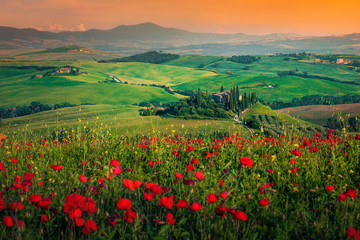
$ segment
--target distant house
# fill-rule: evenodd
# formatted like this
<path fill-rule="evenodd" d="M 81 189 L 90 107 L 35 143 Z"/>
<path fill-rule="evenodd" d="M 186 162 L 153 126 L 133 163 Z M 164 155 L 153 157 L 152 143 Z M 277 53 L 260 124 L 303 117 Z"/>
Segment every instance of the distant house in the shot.
<path fill-rule="evenodd" d="M 43 75 L 34 75 L 33 78 L 43 78 Z"/>
<path fill-rule="evenodd" d="M 347 64 L 351 63 L 351 60 L 347 60 L 347 59 L 344 60 L 343 58 L 339 58 L 339 60 L 338 58 L 336 64 Z"/>
<path fill-rule="evenodd" d="M 214 100 L 217 102 L 226 102 L 229 98 L 230 100 L 231 93 L 230 95 L 230 91 L 224 91 L 226 92 L 221 92 L 213 95 Z"/>
<path fill-rule="evenodd" d="M 71 69 L 69 68 L 60 68 L 60 69 L 55 72 L 57 73 L 61 73 L 59 74 L 64 73 L 70 73 Z"/>

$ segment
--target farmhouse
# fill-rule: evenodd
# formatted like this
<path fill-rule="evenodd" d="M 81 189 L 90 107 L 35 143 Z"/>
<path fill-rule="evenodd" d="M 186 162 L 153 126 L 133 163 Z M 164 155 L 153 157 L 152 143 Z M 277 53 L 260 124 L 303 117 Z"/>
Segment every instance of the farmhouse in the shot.
<path fill-rule="evenodd" d="M 70 73 L 71 69 L 69 68 L 61 68 L 55 72 L 59 73 Z"/>
<path fill-rule="evenodd" d="M 33 78 L 43 78 L 43 75 L 34 75 Z"/>
<path fill-rule="evenodd" d="M 339 60 L 338 58 L 336 64 L 347 64 L 351 63 L 351 60 L 347 60 L 347 59 L 344 60 L 343 58 L 339 58 Z"/>
<path fill-rule="evenodd" d="M 221 92 L 213 95 L 214 100 L 217 102 L 226 102 L 229 98 L 230 100 L 231 93 L 230 95 L 230 91 L 224 91 L 226 92 Z"/>

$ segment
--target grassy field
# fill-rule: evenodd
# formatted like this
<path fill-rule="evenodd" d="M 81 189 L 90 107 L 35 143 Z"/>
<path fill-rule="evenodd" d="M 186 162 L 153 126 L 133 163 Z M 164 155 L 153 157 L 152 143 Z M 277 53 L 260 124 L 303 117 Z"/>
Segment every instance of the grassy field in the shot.
<path fill-rule="evenodd" d="M 306 121 L 314 123 L 323 126 L 325 126 L 327 122 L 327 119 L 332 117 L 336 118 L 339 116 L 346 120 L 350 117 L 359 116 L 360 112 L 360 103 L 356 103 L 352 104 L 328 105 L 330 106 L 324 105 L 319 105 L 303 106 L 297 107 L 287 108 L 276 110 L 277 112 L 291 115 L 292 116 L 297 117 Z"/>
<path fill-rule="evenodd" d="M 223 123 L 218 126 L 213 122 L 203 128 L 192 128 L 170 125 L 165 130 L 155 128 L 151 131 L 130 135 L 127 130 L 106 127 L 99 122 L 88 123 L 74 119 L 77 125 L 38 133 L 33 132 L 27 125 L 11 134 L 0 147 L 0 175 L 2 179 L 0 187 L 0 221 L 0 239 L 7 239 L 187 239 L 340 239 L 360 237 L 359 210 L 360 157 L 359 146 L 360 137 L 346 132 L 336 132 L 305 138 L 291 134 L 277 138 L 244 135 L 239 127 L 220 132 Z M 265 108 L 257 108 L 257 113 L 264 113 Z"/>
<path fill-rule="evenodd" d="M 200 58 L 196 57 L 187 56 L 186 60 L 190 62 L 195 61 L 199 59 L 201 63 L 205 63 L 205 69 L 210 70 L 215 70 L 223 74 L 224 74 L 229 70 L 235 74 L 246 75 L 257 75 L 262 74 L 272 76 L 276 76 L 278 72 L 282 71 L 297 70 L 301 73 L 305 71 L 310 75 L 315 75 L 331 77 L 343 81 L 353 81 L 360 82 L 360 73 L 355 72 L 354 68 L 350 71 L 346 65 L 332 64 L 317 64 L 307 63 L 296 61 L 283 61 L 284 57 L 277 57 L 261 56 L 261 60 L 259 62 L 255 62 L 251 64 L 240 64 L 225 60 L 217 61 L 216 67 L 213 66 L 213 64 L 209 64 Z M 249 70 L 243 70 L 244 66 L 249 66 Z M 172 64 L 172 62 L 168 62 L 170 63 L 165 64 Z M 180 63 L 182 59 L 180 58 Z M 177 63 L 175 61 L 175 66 Z"/>
<path fill-rule="evenodd" d="M 278 77 L 263 75 L 218 75 L 212 77 L 199 79 L 195 81 L 174 86 L 175 89 L 184 90 L 190 90 L 200 88 L 207 89 L 211 92 L 217 92 L 220 90 L 220 86 L 223 85 L 225 89 L 238 85 L 242 92 L 255 92 L 257 96 L 267 101 L 272 101 L 277 100 L 286 102 L 290 101 L 294 98 L 300 98 L 307 95 L 334 95 L 353 94 L 357 95 L 360 94 L 360 86 L 354 85 L 349 85 L 341 83 L 331 82 L 324 80 L 303 78 L 292 76 Z M 270 85 L 274 86 L 276 87 L 267 87 Z"/>
<path fill-rule="evenodd" d="M 93 127 L 115 131 L 121 134 L 126 134 L 130 136 L 157 131 L 161 131 L 170 134 L 175 130 L 180 133 L 190 135 L 195 133 L 200 135 L 204 132 L 216 128 L 215 133 L 227 133 L 242 132 L 245 136 L 250 133 L 240 125 L 230 119 L 216 120 L 186 120 L 177 118 L 162 118 L 155 116 L 140 116 L 138 112 L 140 108 L 136 106 L 122 105 L 86 105 L 41 112 L 25 116 L 1 120 L 0 129 L 0 133 L 11 135 L 21 134 L 25 128 L 29 135 L 36 133 L 47 134 L 61 128 L 76 128 L 80 125 L 95 128 Z"/>

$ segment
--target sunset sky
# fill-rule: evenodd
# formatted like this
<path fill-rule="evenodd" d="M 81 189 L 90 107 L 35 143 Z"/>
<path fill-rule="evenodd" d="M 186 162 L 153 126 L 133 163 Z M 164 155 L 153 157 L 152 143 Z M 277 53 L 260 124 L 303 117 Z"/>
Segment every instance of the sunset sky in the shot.
<path fill-rule="evenodd" d="M 0 0 L 0 26 L 10 26 L 20 28 L 35 28 L 41 30 L 59 31 L 68 30 L 82 31 L 93 28 L 102 29 L 109 29 L 121 25 L 131 25 L 146 22 L 152 22 L 165 27 L 171 27 L 196 32 L 239 33 L 255 34 L 282 33 L 295 33 L 307 35 L 328 35 L 360 32 L 360 0 L 350 0 L 344 1 L 336 0 L 183 0 L 179 1 L 163 0 L 107 0 L 103 1 L 97 0 Z"/>

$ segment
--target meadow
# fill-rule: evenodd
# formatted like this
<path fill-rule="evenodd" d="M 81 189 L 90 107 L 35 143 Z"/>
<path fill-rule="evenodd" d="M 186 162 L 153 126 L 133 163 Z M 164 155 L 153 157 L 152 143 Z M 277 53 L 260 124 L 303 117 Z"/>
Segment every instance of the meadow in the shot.
<path fill-rule="evenodd" d="M 357 195 L 360 182 L 359 173 L 359 151 L 360 135 L 330 131 L 323 135 L 317 134 L 307 139 L 289 132 L 278 138 L 244 135 L 242 130 L 233 129 L 216 133 L 217 127 L 210 126 L 197 132 L 171 126 L 167 129 L 153 129 L 148 133 L 139 132 L 131 137 L 122 130 L 109 128 L 99 122 L 78 121 L 78 125 L 55 130 L 51 135 L 31 132 L 22 128 L 3 141 L 1 149 L 0 173 L 2 177 L 0 196 L 0 238 L 15 239 L 90 239 L 296 239 L 357 239 L 359 235 L 359 200 Z"/>

